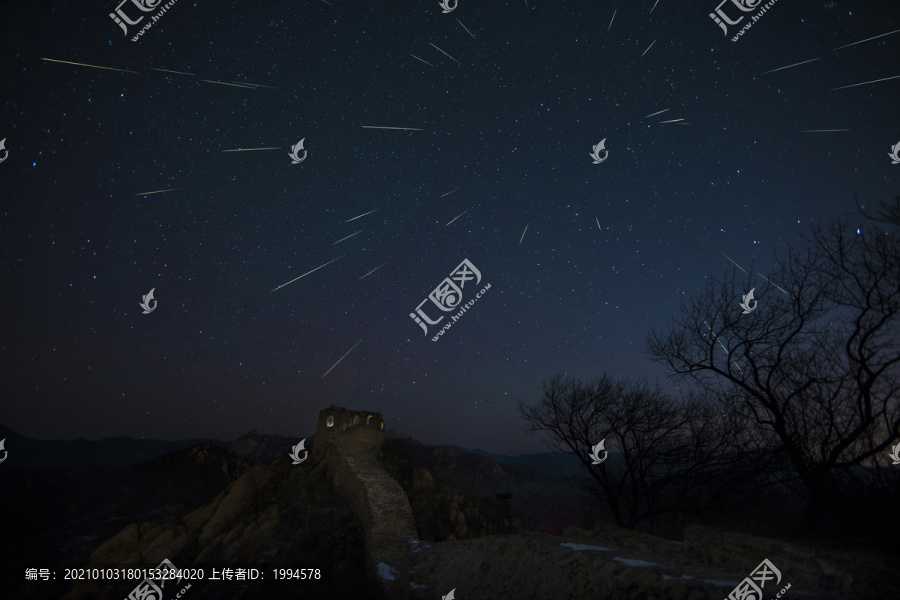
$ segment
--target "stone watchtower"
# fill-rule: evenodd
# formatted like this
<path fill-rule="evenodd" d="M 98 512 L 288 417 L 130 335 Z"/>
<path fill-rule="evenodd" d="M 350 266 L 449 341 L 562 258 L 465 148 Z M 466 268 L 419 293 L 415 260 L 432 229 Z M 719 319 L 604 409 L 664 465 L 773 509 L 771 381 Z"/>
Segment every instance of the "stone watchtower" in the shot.
<path fill-rule="evenodd" d="M 383 468 L 377 456 L 384 442 L 384 423 L 380 413 L 368 411 L 354 411 L 332 405 L 319 413 L 312 453 L 323 459 L 333 488 L 344 500 L 361 525 L 364 532 L 367 576 L 370 582 L 369 592 L 389 600 L 401 600 L 406 597 L 409 571 L 410 543 L 416 541 L 417 533 L 414 519 L 408 499 L 402 487 Z"/>
<path fill-rule="evenodd" d="M 329 447 L 335 444 L 339 444 L 343 447 L 354 446 L 362 446 L 377 452 L 384 443 L 384 422 L 379 412 L 353 411 L 333 405 L 319 412 L 313 448 L 313 452 L 318 455 L 325 455 Z"/>

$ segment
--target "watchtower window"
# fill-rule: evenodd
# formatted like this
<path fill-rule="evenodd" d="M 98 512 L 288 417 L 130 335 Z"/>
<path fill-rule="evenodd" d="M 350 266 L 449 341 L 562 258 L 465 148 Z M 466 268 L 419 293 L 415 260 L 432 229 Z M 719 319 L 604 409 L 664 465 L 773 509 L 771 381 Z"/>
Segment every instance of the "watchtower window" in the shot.
<path fill-rule="evenodd" d="M 384 423 L 382 422 L 380 426 L 380 429 L 383 430 L 384 430 Z"/>
<path fill-rule="evenodd" d="M 359 416 L 355 416 L 353 422 L 354 425 L 358 425 L 360 423 L 360 419 Z"/>
<path fill-rule="evenodd" d="M 371 425 L 371 421 L 373 417 L 373 415 L 368 415 L 366 419 L 366 426 Z"/>
<path fill-rule="evenodd" d="M 326 427 L 330 428 L 333 427 L 334 423 L 334 417 L 330 415 L 326 417 Z"/>

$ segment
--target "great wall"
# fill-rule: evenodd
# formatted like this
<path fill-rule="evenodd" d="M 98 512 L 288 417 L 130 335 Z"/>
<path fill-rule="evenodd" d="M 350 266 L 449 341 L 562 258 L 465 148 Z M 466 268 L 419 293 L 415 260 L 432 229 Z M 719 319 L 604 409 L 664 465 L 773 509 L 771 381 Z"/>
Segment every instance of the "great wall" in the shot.
<path fill-rule="evenodd" d="M 406 597 L 409 584 L 409 567 L 412 548 L 418 543 L 415 522 L 409 500 L 399 483 L 384 471 L 376 456 L 384 443 L 384 421 L 379 413 L 367 411 L 353 411 L 339 407 L 332 406 L 320 411 L 312 453 L 325 461 L 328 476 L 335 490 L 345 500 L 364 531 L 367 581 L 371 582 L 370 595 L 391 600 L 399 600 Z"/>

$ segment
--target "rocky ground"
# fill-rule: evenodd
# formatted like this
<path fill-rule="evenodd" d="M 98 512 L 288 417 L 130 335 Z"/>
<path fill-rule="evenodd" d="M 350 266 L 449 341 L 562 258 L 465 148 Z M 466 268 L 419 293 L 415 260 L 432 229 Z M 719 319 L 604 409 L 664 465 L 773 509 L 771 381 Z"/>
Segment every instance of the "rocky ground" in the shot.
<path fill-rule="evenodd" d="M 4 563 L 13 564 L 25 557 L 34 561 L 157 564 L 164 556 L 180 568 L 199 563 L 228 563 L 234 566 L 284 562 L 327 563 L 333 581 L 327 586 L 287 585 L 267 587 L 234 583 L 192 586 L 184 600 L 294 600 L 366 600 L 362 528 L 330 484 L 323 465 L 314 455 L 299 468 L 275 452 L 290 445 L 285 439 L 269 440 L 253 431 L 229 449 L 203 443 L 121 471 L 16 472 L 7 475 L 0 493 L 18 517 L 4 529 Z M 801 545 L 698 526 L 688 528 L 682 543 L 598 523 L 590 530 L 552 527 L 542 532 L 519 530 L 524 514 L 516 510 L 515 498 L 528 499 L 532 490 L 551 493 L 556 483 L 502 468 L 488 459 L 415 446 L 410 451 L 384 456 L 384 464 L 401 482 L 411 500 L 421 539 L 413 548 L 408 592 L 410 600 L 437 600 L 454 589 L 457 600 L 628 600 L 632 599 L 721 600 L 766 557 L 782 572 L 782 585 L 792 584 L 784 598 L 837 599 L 900 598 L 900 565 L 895 557 Z M 13 599 L 122 600 L 134 586 L 25 586 L 0 596 Z M 496 500 L 499 492 L 512 493 L 512 508 Z M 766 588 L 765 600 L 772 600 L 780 589 Z"/>
<path fill-rule="evenodd" d="M 627 600 L 649 599 L 682 600 L 721 600 L 766 557 L 782 572 L 780 585 L 769 584 L 763 591 L 769 600 L 790 582 L 787 599 L 900 598 L 900 582 L 895 575 L 898 564 L 873 556 L 822 551 L 751 536 L 698 527 L 690 529 L 683 544 L 619 529 L 610 525 L 600 525 L 593 532 L 569 527 L 562 536 L 532 533 L 418 545 L 415 549 L 410 598 L 414 600 L 439 598 L 453 589 L 460 600 Z"/>

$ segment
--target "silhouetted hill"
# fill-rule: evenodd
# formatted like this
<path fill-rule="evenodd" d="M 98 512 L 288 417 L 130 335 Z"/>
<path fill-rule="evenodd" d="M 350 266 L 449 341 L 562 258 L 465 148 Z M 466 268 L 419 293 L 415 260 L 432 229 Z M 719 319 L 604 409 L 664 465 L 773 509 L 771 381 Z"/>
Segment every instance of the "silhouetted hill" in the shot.
<path fill-rule="evenodd" d="M 501 464 L 520 465 L 557 478 L 561 478 L 573 476 L 586 476 L 584 468 L 576 456 L 565 453 L 553 452 L 513 455 L 502 455 L 479 449 L 470 450 L 459 446 L 452 445 L 451 448 L 460 453 L 470 453 L 488 457 Z"/>
<path fill-rule="evenodd" d="M 378 458 L 387 472 L 401 483 L 413 510 L 420 542 L 415 546 L 407 599 L 437 598 L 455 586 L 459 595 L 474 600 L 527 600 L 550 598 L 694 598 L 701 600 L 721 598 L 765 556 L 785 570 L 798 600 L 836 599 L 852 586 L 854 597 L 896 597 L 896 560 L 855 552 L 834 552 L 704 527 L 690 528 L 682 544 L 597 523 L 596 502 L 583 490 L 584 478 L 545 474 L 532 469 L 534 455 L 496 458 L 447 446 L 428 446 L 411 439 L 388 438 Z M 322 562 L 332 569 L 333 585 L 304 587 L 302 596 L 311 600 L 364 599 L 363 528 L 333 487 L 321 457 L 311 455 L 302 465 L 292 466 L 287 453 L 297 439 L 253 430 L 228 445 L 202 443 L 131 465 L 25 469 L 0 467 L 0 502 L 9 518 L 0 547 L 0 564 L 17 569 L 30 565 L 145 563 L 164 555 L 179 567 L 208 562 L 248 565 L 287 562 Z M 126 596 L 132 585 L 99 583 L 92 586 L 57 584 L 17 587 L 6 599 L 52 598 L 71 600 L 117 600 Z M 220 586 L 197 583 L 188 592 L 200 600 L 285 600 L 297 598 L 297 586 Z M 567 528 L 572 523 L 595 524 L 581 529 Z M 137 440 L 113 438 L 127 445 Z M 551 466 L 558 456 L 541 463 Z"/>
<path fill-rule="evenodd" d="M 201 443 L 211 443 L 223 447 L 229 444 L 218 440 L 190 439 L 174 441 L 143 439 L 137 439 L 126 436 L 111 437 L 96 441 L 79 438 L 72 440 L 39 440 L 22 436 L 0 423 L 0 439 L 6 438 L 5 448 L 9 453 L 5 465 L 26 469 L 43 468 L 58 468 L 80 466 L 119 466 L 130 465 L 156 458 L 170 452 L 194 446 Z"/>

